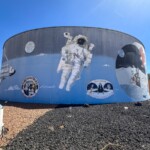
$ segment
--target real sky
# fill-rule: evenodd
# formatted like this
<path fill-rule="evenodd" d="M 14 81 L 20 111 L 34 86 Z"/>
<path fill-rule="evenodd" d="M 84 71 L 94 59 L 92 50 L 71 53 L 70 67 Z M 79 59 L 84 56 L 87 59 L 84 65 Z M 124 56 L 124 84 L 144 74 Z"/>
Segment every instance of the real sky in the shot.
<path fill-rule="evenodd" d="M 127 33 L 136 37 L 144 44 L 146 52 L 147 60 L 147 72 L 150 73 L 150 8 L 150 0 L 81 0 L 21 0 L 0 0 L 0 61 L 1 63 L 2 51 L 4 42 L 10 37 L 16 34 L 27 30 L 44 27 L 57 26 L 85 26 L 98 27 L 112 29 L 121 31 Z"/>

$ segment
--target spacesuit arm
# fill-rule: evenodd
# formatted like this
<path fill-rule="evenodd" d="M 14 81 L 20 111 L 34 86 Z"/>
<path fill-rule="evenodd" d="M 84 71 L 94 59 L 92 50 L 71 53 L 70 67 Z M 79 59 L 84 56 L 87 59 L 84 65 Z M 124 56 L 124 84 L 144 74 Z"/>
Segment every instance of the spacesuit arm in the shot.
<path fill-rule="evenodd" d="M 87 67 L 88 67 L 91 62 L 92 56 L 93 55 L 89 52 L 90 53 L 87 53 L 85 61 L 84 60 L 84 65 L 82 66 Z"/>
<path fill-rule="evenodd" d="M 88 50 L 91 51 L 92 51 L 95 46 L 92 42 L 91 44 L 90 42 Z"/>
<path fill-rule="evenodd" d="M 91 51 L 92 51 L 95 45 L 91 43 L 90 42 L 88 49 L 86 49 L 84 53 L 85 53 L 85 58 L 84 67 L 86 67 L 91 63 L 92 57 Z"/>
<path fill-rule="evenodd" d="M 66 45 L 71 44 L 73 38 L 70 34 L 69 32 L 65 32 L 64 35 L 65 39 L 66 37 L 67 39 Z"/>
<path fill-rule="evenodd" d="M 68 55 L 68 51 L 66 46 L 65 45 L 62 49 L 61 53 L 62 57 L 62 59 L 66 60 Z"/>
<path fill-rule="evenodd" d="M 58 73 L 62 70 L 65 63 L 63 59 L 62 58 L 61 56 L 57 69 L 57 73 Z"/>
<path fill-rule="evenodd" d="M 65 62 L 67 58 L 67 51 L 65 47 L 63 47 L 61 53 L 62 55 L 59 62 L 57 69 L 57 73 L 58 73 L 62 70 L 64 65 L 65 65 Z"/>

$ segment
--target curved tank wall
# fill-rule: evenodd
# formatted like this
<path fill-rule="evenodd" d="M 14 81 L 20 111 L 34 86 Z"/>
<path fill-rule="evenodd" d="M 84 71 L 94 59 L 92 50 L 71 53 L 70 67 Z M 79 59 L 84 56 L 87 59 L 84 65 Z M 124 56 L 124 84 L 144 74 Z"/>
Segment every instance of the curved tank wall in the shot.
<path fill-rule="evenodd" d="M 141 42 L 134 37 L 127 34 L 112 30 L 98 28 L 80 27 L 51 27 L 47 28 L 44 28 L 27 31 L 16 35 L 7 40 L 4 45 L 3 50 L 2 67 L 0 77 L 0 99 L 10 101 L 37 103 L 62 104 L 95 104 L 108 103 L 127 102 L 147 100 L 149 98 L 147 74 L 145 69 L 146 61 L 144 48 Z"/>

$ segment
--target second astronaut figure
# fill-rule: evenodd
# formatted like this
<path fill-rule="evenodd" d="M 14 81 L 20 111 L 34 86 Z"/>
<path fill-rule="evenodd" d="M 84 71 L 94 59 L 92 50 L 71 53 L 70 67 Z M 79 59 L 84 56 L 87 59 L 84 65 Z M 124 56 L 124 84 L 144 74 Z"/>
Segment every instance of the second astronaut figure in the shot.
<path fill-rule="evenodd" d="M 62 55 L 57 69 L 58 74 L 61 70 L 62 71 L 61 80 L 59 86 L 60 89 L 63 89 L 66 83 L 66 91 L 70 91 L 72 85 L 76 80 L 80 78 L 80 74 L 82 70 L 83 67 L 88 67 L 91 62 L 92 57 L 92 53 L 91 52 L 94 47 L 94 44 L 90 43 L 89 45 L 87 37 L 83 35 L 78 35 L 73 38 L 68 32 L 65 32 L 63 36 L 67 38 L 66 46 L 62 47 L 61 54 Z"/>

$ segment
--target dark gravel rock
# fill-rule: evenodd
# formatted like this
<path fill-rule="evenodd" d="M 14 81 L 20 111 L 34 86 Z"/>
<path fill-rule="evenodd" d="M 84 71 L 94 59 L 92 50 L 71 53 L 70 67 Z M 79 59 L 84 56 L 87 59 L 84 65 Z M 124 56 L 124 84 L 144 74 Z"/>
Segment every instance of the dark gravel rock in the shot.
<path fill-rule="evenodd" d="M 48 112 L 43 116 L 38 119 L 30 126 L 26 129 L 21 132 L 6 146 L 5 150 L 150 150 L 150 101 L 140 102 L 143 104 L 139 107 L 137 107 L 132 103 L 118 104 L 96 105 L 91 105 L 90 107 L 74 106 L 60 107 Z M 126 106 L 129 109 L 125 109 Z"/>
<path fill-rule="evenodd" d="M 141 102 L 137 102 L 136 101 L 135 106 L 142 106 L 142 103 Z"/>

